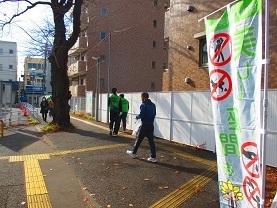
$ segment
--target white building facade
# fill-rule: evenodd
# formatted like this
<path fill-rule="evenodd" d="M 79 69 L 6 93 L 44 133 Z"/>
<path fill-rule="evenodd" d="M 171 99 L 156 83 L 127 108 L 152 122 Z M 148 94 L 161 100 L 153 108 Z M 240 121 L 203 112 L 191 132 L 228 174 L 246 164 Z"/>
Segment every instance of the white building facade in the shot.
<path fill-rule="evenodd" d="M 15 42 L 4 41 L 0 41 L 0 79 L 4 81 L 17 81 L 17 43 Z"/>

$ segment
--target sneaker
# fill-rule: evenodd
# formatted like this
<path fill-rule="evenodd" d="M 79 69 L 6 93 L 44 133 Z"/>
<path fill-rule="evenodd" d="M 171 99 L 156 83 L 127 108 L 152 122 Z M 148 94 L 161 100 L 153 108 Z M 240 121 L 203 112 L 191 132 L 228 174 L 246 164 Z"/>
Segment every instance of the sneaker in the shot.
<path fill-rule="evenodd" d="M 133 158 L 136 158 L 137 157 L 136 154 L 133 154 L 133 151 L 129 150 L 127 150 L 126 153 Z"/>
<path fill-rule="evenodd" d="M 153 163 L 156 163 L 158 161 L 154 158 L 151 157 L 146 160 Z"/>
<path fill-rule="evenodd" d="M 110 137 L 112 134 L 112 130 L 110 130 L 109 133 Z"/>
<path fill-rule="evenodd" d="M 115 133 L 112 134 L 113 137 L 117 137 L 118 135 Z"/>

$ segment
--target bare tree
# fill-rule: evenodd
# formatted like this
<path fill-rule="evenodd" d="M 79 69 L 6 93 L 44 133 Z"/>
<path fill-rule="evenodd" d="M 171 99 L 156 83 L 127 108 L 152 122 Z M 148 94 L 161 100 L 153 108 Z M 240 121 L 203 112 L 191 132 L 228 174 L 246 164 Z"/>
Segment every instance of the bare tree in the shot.
<path fill-rule="evenodd" d="M 69 81 L 67 71 L 68 52 L 71 47 L 75 44 L 79 36 L 80 30 L 80 23 L 81 7 L 84 0 L 60 0 L 42 1 L 38 1 L 33 3 L 28 0 L 4 0 L 0 2 L 0 3 L 11 2 L 24 2 L 29 4 L 26 9 L 15 14 L 7 21 L 3 25 L 3 27 L 11 23 L 17 17 L 23 14 L 29 10 L 34 8 L 38 5 L 42 5 L 51 6 L 53 13 L 55 29 L 53 46 L 52 49 L 52 55 L 47 58 L 51 64 L 51 75 L 52 97 L 54 103 L 53 118 L 53 122 L 57 124 L 61 127 L 66 127 L 70 125 L 70 117 L 69 113 L 70 109 L 68 102 L 71 97 L 71 94 L 69 90 Z M 65 20 L 64 22 L 65 14 L 73 7 L 73 31 L 70 37 L 66 39 L 66 35 Z"/>

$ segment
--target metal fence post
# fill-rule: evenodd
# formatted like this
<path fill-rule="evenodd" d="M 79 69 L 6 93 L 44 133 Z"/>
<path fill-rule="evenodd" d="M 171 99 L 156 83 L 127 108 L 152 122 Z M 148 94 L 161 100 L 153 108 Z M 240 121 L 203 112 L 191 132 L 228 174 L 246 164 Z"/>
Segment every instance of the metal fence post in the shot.
<path fill-rule="evenodd" d="M 11 123 L 12 121 L 12 111 L 10 112 L 9 125 L 13 124 Z"/>
<path fill-rule="evenodd" d="M 20 125 L 21 121 L 21 111 L 18 111 L 18 125 Z"/>

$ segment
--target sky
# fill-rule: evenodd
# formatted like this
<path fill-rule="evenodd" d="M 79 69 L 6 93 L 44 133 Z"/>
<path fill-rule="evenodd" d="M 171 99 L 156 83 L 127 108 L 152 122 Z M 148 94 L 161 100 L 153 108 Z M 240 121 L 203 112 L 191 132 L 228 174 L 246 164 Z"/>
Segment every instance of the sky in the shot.
<path fill-rule="evenodd" d="M 8 41 L 17 42 L 18 58 L 18 77 L 23 74 L 24 64 L 24 59 L 26 56 L 26 52 L 24 55 L 24 51 L 26 50 L 26 44 L 27 40 L 31 40 L 28 34 L 29 29 L 34 29 L 39 27 L 36 25 L 40 25 L 43 19 L 47 19 L 45 18 L 48 17 L 48 19 L 52 19 L 52 14 L 50 6 L 44 5 L 40 5 L 15 18 L 11 25 L 6 25 L 3 30 L 0 27 L 0 40 L 4 41 Z M 0 26 L 3 21 L 7 21 L 11 16 L 15 14 L 16 11 L 21 11 L 25 9 L 28 4 L 20 2 L 15 1 L 13 2 L 4 2 L 0 3 Z M 30 1 L 33 2 L 35 1 Z"/>

